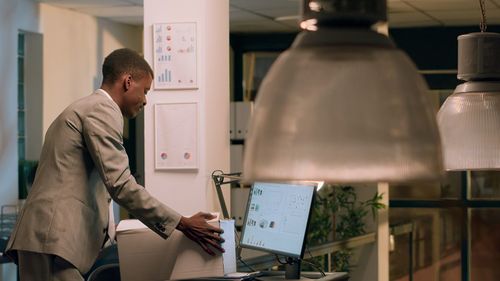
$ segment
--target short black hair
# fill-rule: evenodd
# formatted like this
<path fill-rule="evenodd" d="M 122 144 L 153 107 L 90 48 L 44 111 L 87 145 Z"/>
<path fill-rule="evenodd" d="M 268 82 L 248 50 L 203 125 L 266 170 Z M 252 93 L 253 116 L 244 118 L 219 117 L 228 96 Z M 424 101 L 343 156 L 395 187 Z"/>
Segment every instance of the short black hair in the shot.
<path fill-rule="evenodd" d="M 116 80 L 120 78 L 120 76 L 126 73 L 130 74 L 134 79 L 141 79 L 148 74 L 154 77 L 153 71 L 148 63 L 144 59 L 142 56 L 135 51 L 127 48 L 124 48 L 115 50 L 106 57 L 102 66 L 103 84 L 107 84 L 116 82 Z"/>

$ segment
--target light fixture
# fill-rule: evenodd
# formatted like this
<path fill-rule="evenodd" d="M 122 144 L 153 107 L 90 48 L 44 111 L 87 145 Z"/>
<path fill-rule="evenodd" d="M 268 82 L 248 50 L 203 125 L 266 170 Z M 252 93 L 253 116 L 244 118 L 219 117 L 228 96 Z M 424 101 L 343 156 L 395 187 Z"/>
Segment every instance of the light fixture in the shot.
<path fill-rule="evenodd" d="M 457 86 L 453 94 L 448 97 L 439 111 L 437 117 L 443 145 L 445 170 L 498 170 L 500 166 L 500 34 L 496 33 L 484 32 L 486 28 L 486 22 L 484 8 L 484 3 L 480 0 L 482 15 L 481 26 L 481 32 L 467 34 L 458 36 L 458 79 L 467 81 Z"/>
<path fill-rule="evenodd" d="M 386 0 L 380 0 L 304 0 L 302 31 L 297 37 L 291 48 L 280 55 L 267 74 L 259 90 L 245 143 L 244 174 L 246 181 L 265 180 L 322 180 L 339 183 L 370 182 L 395 182 L 424 179 L 435 179 L 440 177 L 442 168 L 440 141 L 435 116 L 428 99 L 428 88 L 412 62 L 401 50 L 397 49 L 389 38 L 372 30 L 372 24 L 386 20 Z"/>

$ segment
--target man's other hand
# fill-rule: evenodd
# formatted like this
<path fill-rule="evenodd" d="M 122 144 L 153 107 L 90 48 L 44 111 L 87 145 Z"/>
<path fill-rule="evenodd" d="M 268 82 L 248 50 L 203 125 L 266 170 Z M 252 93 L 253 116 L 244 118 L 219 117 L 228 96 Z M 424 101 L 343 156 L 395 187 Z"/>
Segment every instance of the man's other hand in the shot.
<path fill-rule="evenodd" d="M 223 231 L 222 229 L 211 225 L 207 223 L 207 220 L 213 219 L 217 217 L 209 213 L 200 212 L 188 218 L 182 216 L 178 226 L 177 224 L 177 229 L 184 233 L 187 237 L 199 244 L 204 251 L 213 256 L 216 254 L 212 249 L 210 249 L 209 245 L 214 248 L 221 252 L 224 252 L 224 250 L 220 245 L 220 243 L 224 242 L 220 235 Z"/>

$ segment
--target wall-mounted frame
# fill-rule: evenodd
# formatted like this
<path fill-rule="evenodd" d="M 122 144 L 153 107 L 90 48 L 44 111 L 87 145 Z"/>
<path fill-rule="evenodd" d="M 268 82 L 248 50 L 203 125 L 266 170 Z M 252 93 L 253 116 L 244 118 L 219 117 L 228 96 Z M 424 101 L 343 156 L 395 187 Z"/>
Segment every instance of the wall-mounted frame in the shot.
<path fill-rule="evenodd" d="M 198 169 L 198 139 L 197 127 L 198 114 L 197 103 L 165 103 L 161 104 L 155 104 L 154 110 L 155 142 L 155 169 L 160 170 L 194 170 Z"/>
<path fill-rule="evenodd" d="M 153 53 L 155 78 L 154 85 L 154 89 L 197 89 L 197 49 L 196 26 L 196 22 L 187 22 L 185 23 L 158 23 L 153 25 L 153 43 L 154 49 Z"/>

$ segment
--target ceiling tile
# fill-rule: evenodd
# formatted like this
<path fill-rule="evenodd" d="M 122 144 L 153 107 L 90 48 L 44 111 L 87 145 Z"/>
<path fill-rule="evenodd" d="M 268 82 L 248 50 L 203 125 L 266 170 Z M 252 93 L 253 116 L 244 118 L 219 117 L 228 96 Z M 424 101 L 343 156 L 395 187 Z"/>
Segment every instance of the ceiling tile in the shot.
<path fill-rule="evenodd" d="M 109 6 L 107 7 L 94 7 L 80 8 L 79 11 L 100 17 L 140 17 L 142 20 L 143 14 L 143 7 L 133 6 L 121 6 L 118 8 L 115 6 Z"/>
<path fill-rule="evenodd" d="M 255 10 L 278 9 L 288 9 L 290 8 L 299 11 L 301 1 L 279 0 L 230 0 L 230 6 L 233 6 L 251 10 Z"/>
<path fill-rule="evenodd" d="M 280 17 L 299 16 L 301 12 L 297 9 L 292 7 L 286 7 L 284 8 L 277 8 L 263 9 L 255 10 L 257 13 L 266 15 L 267 16 L 274 18 Z"/>
<path fill-rule="evenodd" d="M 142 6 L 143 6 L 143 0 L 123 0 L 124 2 L 128 2 L 132 4 L 136 4 Z"/>
<path fill-rule="evenodd" d="M 446 11 L 451 10 L 469 10 L 474 9 L 479 11 L 479 5 L 477 1 L 473 0 L 403 0 L 403 2 L 416 8 L 426 12 L 431 11 L 437 11 L 442 10 Z"/>
<path fill-rule="evenodd" d="M 250 32 L 291 32 L 297 30 L 286 25 L 276 23 L 270 20 L 264 20 L 262 21 L 242 22 L 229 25 L 231 32 L 241 32 L 245 33 Z"/>
<path fill-rule="evenodd" d="M 500 0 L 489 0 L 492 6 L 496 8 L 500 8 Z"/>
<path fill-rule="evenodd" d="M 477 25 L 480 18 L 478 0 L 388 0 L 389 26 L 394 27 L 408 27 L 442 25 Z M 276 32 L 297 30 L 297 18 L 292 17 L 299 15 L 301 0 L 230 0 L 230 30 L 246 30 L 243 32 Z M 142 10 L 143 0 L 35 0 L 35 1 L 70 9 L 124 23 L 142 25 Z M 486 0 L 487 24 L 500 24 L 500 0 Z M 268 18 L 280 18 L 281 20 L 273 21 Z"/>
<path fill-rule="evenodd" d="M 496 9 L 491 9 L 487 11 L 487 24 L 500 24 L 500 8 L 494 8 Z"/>
<path fill-rule="evenodd" d="M 298 31 L 300 28 L 299 29 L 300 23 L 300 18 L 298 17 L 285 17 L 281 18 L 276 18 L 275 21 L 282 23 L 294 28 L 294 29 Z"/>
<path fill-rule="evenodd" d="M 50 4 L 56 6 L 65 8 L 76 9 L 88 7 L 93 7 L 114 6 L 126 6 L 131 4 L 121 0 L 64 0 L 37 0 L 38 2 Z"/>
<path fill-rule="evenodd" d="M 143 17 L 112 17 L 108 19 L 114 21 L 121 23 L 137 26 L 142 26 L 143 24 Z"/>
<path fill-rule="evenodd" d="M 411 6 L 401 1 L 397 1 L 393 0 L 395 1 L 389 1 L 388 4 L 388 9 L 389 13 L 396 12 L 408 12 L 416 10 Z"/>
<path fill-rule="evenodd" d="M 440 25 L 440 23 L 436 21 L 424 14 L 419 12 L 402 12 L 400 13 L 388 14 L 389 20 L 389 27 L 399 27 L 420 26 L 427 26 Z"/>
<path fill-rule="evenodd" d="M 478 26 L 478 32 L 481 19 L 480 14 L 476 11 L 451 11 L 447 12 L 441 11 L 430 12 L 434 17 L 438 18 L 445 23 L 445 25 L 451 26 L 462 25 L 462 26 L 467 25 Z M 486 20 L 487 25 L 500 24 L 500 9 L 495 8 L 487 10 L 486 16 Z"/>
<path fill-rule="evenodd" d="M 481 19 L 480 13 L 476 10 L 472 9 L 473 10 L 453 10 L 445 11 L 441 10 L 437 11 L 427 11 L 428 14 L 446 24 L 447 22 L 452 21 L 458 21 L 464 23 L 479 23 Z"/>
<path fill-rule="evenodd" d="M 253 20 L 258 21 L 265 19 L 264 17 L 256 15 L 252 13 L 240 10 L 239 11 L 235 11 L 230 13 L 230 22 L 239 22 L 241 21 L 248 22 Z"/>

